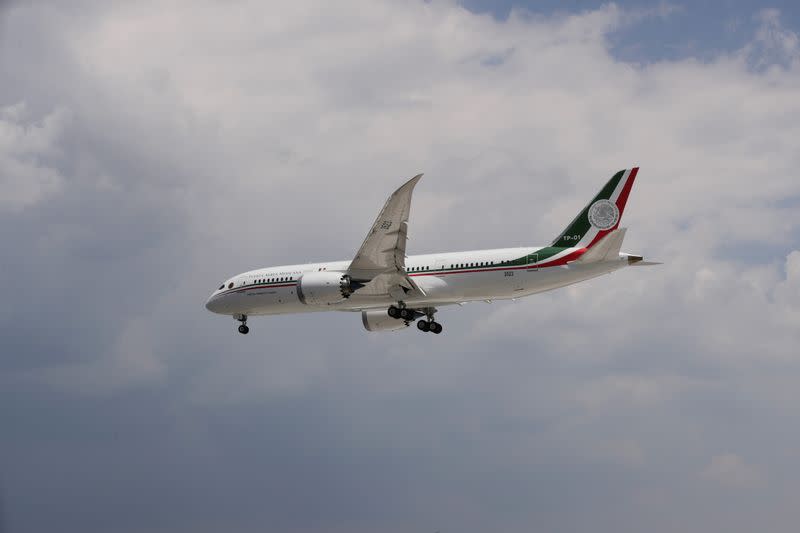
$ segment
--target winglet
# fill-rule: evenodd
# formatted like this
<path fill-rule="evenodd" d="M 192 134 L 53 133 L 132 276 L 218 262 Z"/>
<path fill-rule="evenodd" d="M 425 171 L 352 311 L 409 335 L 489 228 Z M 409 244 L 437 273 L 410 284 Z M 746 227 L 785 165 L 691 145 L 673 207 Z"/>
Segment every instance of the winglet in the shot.
<path fill-rule="evenodd" d="M 413 189 L 421 178 L 422 178 L 424 174 L 420 173 L 409 179 L 408 181 L 398 188 L 392 196 L 402 192 L 409 188 Z"/>

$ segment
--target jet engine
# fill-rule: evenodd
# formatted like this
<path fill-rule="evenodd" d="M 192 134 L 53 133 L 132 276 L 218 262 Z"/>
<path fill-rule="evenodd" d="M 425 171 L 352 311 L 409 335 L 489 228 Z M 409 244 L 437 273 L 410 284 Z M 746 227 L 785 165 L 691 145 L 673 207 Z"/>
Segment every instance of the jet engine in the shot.
<path fill-rule="evenodd" d="M 342 302 L 350 296 L 354 291 L 363 286 L 363 284 L 353 281 L 348 275 L 337 272 L 311 272 L 303 274 L 300 278 L 297 285 L 297 294 L 299 299 L 303 304 L 315 306 L 324 305 L 331 305 Z"/>
<path fill-rule="evenodd" d="M 362 311 L 362 321 L 366 330 L 374 332 L 377 331 L 390 331 L 404 329 L 408 327 L 408 322 L 401 319 L 397 319 L 390 317 L 385 309 L 378 309 L 374 310 Z"/>

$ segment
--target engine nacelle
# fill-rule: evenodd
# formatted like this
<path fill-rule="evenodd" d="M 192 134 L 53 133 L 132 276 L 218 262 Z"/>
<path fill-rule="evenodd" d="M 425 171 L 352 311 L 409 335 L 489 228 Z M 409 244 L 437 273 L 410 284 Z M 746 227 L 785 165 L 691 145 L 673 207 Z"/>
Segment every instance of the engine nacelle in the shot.
<path fill-rule="evenodd" d="M 305 273 L 300 278 L 297 285 L 297 294 L 299 299 L 303 304 L 315 306 L 324 305 L 331 305 L 342 302 L 350 296 L 362 284 L 352 281 L 348 275 L 337 272 L 322 271 Z"/>
<path fill-rule="evenodd" d="M 372 332 L 379 331 L 390 331 L 404 329 L 408 327 L 408 323 L 401 319 L 397 319 L 390 317 L 385 309 L 378 309 L 374 310 L 362 311 L 362 321 L 365 329 Z"/>

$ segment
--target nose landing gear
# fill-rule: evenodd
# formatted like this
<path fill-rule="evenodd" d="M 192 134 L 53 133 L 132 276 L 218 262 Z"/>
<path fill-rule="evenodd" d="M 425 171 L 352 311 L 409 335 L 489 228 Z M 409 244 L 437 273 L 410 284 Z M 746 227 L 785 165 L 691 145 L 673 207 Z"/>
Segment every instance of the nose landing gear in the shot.
<path fill-rule="evenodd" d="M 238 328 L 238 332 L 241 334 L 249 334 L 249 328 L 246 324 L 247 320 L 247 315 L 240 314 L 242 315 L 234 315 L 234 319 L 242 323 Z"/>

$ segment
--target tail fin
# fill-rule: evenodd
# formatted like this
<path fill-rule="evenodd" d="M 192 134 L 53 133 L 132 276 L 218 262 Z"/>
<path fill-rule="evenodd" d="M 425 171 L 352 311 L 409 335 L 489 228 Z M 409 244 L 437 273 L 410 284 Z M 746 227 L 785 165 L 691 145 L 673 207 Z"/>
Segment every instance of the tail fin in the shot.
<path fill-rule="evenodd" d="M 638 171 L 638 166 L 631 169 L 621 170 L 613 176 L 593 199 L 552 243 L 552 247 L 569 247 L 590 248 L 610 233 L 618 228 L 631 189 Z"/>

